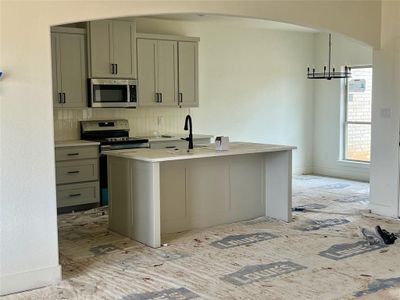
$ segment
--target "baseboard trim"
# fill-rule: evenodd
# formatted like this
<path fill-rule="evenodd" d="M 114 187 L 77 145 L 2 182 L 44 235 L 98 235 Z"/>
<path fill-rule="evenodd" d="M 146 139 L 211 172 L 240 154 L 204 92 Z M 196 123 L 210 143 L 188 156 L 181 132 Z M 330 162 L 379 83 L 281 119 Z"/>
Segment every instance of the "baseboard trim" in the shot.
<path fill-rule="evenodd" d="M 42 269 L 32 270 L 25 272 L 11 274 L 1 275 L 0 280 L 0 296 L 24 291 L 38 288 L 46 286 L 57 283 L 61 280 L 61 265 L 55 266 Z"/>
<path fill-rule="evenodd" d="M 294 175 L 311 174 L 313 169 L 312 167 L 307 165 L 308 166 L 296 167 L 293 166 L 292 170 L 292 174 Z"/>
<path fill-rule="evenodd" d="M 387 206 L 383 206 L 375 203 L 371 203 L 370 202 L 369 207 L 372 213 L 379 215 L 380 215 L 391 218 L 399 218 L 399 216 L 396 210 L 393 210 L 393 208 Z"/>
<path fill-rule="evenodd" d="M 313 170 L 313 174 L 328 176 L 341 178 L 368 182 L 369 180 L 369 170 L 365 168 L 340 167 L 335 168 L 318 165 L 314 165 Z"/>

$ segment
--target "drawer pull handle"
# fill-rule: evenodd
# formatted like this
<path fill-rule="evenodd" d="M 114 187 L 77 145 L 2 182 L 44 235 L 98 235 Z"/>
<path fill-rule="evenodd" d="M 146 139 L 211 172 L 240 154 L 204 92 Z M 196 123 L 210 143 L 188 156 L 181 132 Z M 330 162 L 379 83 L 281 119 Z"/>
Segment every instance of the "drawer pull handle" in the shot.
<path fill-rule="evenodd" d="M 78 193 L 74 194 L 70 194 L 69 197 L 77 197 L 81 196 L 81 193 Z"/>
<path fill-rule="evenodd" d="M 76 174 L 81 172 L 78 170 L 74 171 L 70 171 L 66 172 L 69 174 Z"/>
<path fill-rule="evenodd" d="M 167 146 L 164 148 L 169 149 L 173 149 L 178 147 L 175 146 Z"/>
<path fill-rule="evenodd" d="M 71 156 L 76 156 L 80 154 L 78 153 L 69 153 L 66 155 Z"/>

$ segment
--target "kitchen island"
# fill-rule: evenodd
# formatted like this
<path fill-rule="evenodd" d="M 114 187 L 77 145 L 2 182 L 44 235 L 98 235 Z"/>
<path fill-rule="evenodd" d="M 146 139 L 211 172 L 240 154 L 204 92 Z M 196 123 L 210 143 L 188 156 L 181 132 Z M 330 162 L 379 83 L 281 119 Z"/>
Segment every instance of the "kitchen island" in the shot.
<path fill-rule="evenodd" d="M 234 142 L 230 144 L 230 151 L 216 151 L 214 145 L 192 149 L 189 153 L 184 149 L 134 149 L 108 153 L 109 217 L 109 225 L 110 229 L 152 247 L 160 247 L 162 243 L 160 235 L 256 218 L 263 216 L 273 217 L 287 222 L 291 220 L 291 201 L 292 151 L 295 147 L 289 146 Z"/>

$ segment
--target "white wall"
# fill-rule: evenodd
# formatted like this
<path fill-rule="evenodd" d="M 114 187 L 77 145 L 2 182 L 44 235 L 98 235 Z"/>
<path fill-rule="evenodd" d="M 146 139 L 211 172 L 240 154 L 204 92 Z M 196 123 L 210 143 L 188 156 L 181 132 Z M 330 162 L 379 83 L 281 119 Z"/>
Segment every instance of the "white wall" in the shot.
<path fill-rule="evenodd" d="M 313 172 L 317 174 L 362 180 L 369 180 L 369 164 L 340 161 L 341 117 L 342 80 L 315 80 L 315 93 L 314 108 L 315 106 L 314 129 Z M 354 66 L 361 65 L 372 65 L 372 48 L 370 47 L 339 35 L 332 35 L 332 63 L 337 69 L 341 66 L 346 65 Z M 323 71 L 323 66 L 328 64 L 328 33 L 318 33 L 315 40 L 316 62 L 315 66 L 316 70 Z"/>
<path fill-rule="evenodd" d="M 399 41 L 400 27 L 400 2 L 394 1 L 383 1 L 382 6 L 382 46 L 380 50 L 375 51 L 373 56 L 374 64 L 373 77 L 372 128 L 371 170 L 370 181 L 371 185 L 370 192 L 370 199 L 372 211 L 376 213 L 394 217 L 400 216 L 399 207 L 399 135 L 400 113 L 400 62 L 400 45 Z"/>
<path fill-rule="evenodd" d="M 361 2 L 357 1 L 257 1 L 249 3 L 248 1 L 128 1 L 0 1 L 1 45 L 0 65 L 7 74 L 1 81 L 0 117 L 1 141 L 1 152 L 0 239 L 0 294 L 8 293 L 41 286 L 54 282 L 60 278 L 58 259 L 55 188 L 54 141 L 51 80 L 50 37 L 50 26 L 78 21 L 134 15 L 145 15 L 160 13 L 209 13 L 257 17 L 285 21 L 318 28 L 326 28 L 352 36 L 372 45 L 379 46 L 380 40 L 380 1 Z M 375 132 L 381 129 L 391 129 L 394 125 L 387 122 L 380 127 L 378 122 Z M 388 190 L 389 196 L 393 199 L 393 190 Z M 392 135 L 390 140 L 394 142 L 393 131 L 388 131 Z M 384 148 L 380 156 L 385 157 Z M 398 141 L 398 127 L 395 135 Z M 387 146 L 377 145 L 378 149 Z M 382 59 L 387 56 L 383 52 Z M 384 180 L 386 175 L 380 174 Z"/>
<path fill-rule="evenodd" d="M 313 101 L 313 82 L 307 80 L 305 74 L 306 66 L 313 63 L 314 55 L 314 33 L 264 29 L 251 22 L 247 23 L 225 19 L 207 21 L 176 21 L 152 19 L 137 19 L 137 32 L 176 34 L 200 37 L 199 56 L 200 107 L 191 109 L 195 132 L 215 135 L 228 135 L 231 140 L 294 145 L 298 147 L 293 156 L 293 169 L 295 173 L 311 173 L 312 161 Z"/>

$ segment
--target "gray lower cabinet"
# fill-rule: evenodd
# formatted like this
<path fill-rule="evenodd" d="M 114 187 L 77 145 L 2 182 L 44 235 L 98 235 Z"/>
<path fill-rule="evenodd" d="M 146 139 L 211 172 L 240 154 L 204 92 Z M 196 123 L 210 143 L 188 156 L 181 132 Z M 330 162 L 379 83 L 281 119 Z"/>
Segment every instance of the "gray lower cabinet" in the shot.
<path fill-rule="evenodd" d="M 98 159 L 91 159 L 89 160 L 76 160 L 68 161 L 56 162 L 56 180 L 57 184 L 75 183 L 77 182 L 97 180 L 99 172 L 98 167 Z"/>
<path fill-rule="evenodd" d="M 55 151 L 56 163 L 57 202 L 57 207 L 59 208 L 71 206 L 75 206 L 84 204 L 99 203 L 100 199 L 99 190 L 99 161 L 98 146 L 92 145 L 88 146 L 75 146 L 57 147 Z"/>
<path fill-rule="evenodd" d="M 86 60 L 85 55 L 86 50 L 85 43 L 85 29 L 75 28 L 53 27 L 51 35 L 52 57 L 53 85 L 53 101 L 55 107 L 80 108 L 87 106 Z"/>
<path fill-rule="evenodd" d="M 91 203 L 99 203 L 99 181 L 89 182 L 72 184 L 62 185 L 57 186 L 57 207 L 64 207 L 80 205 Z"/>

